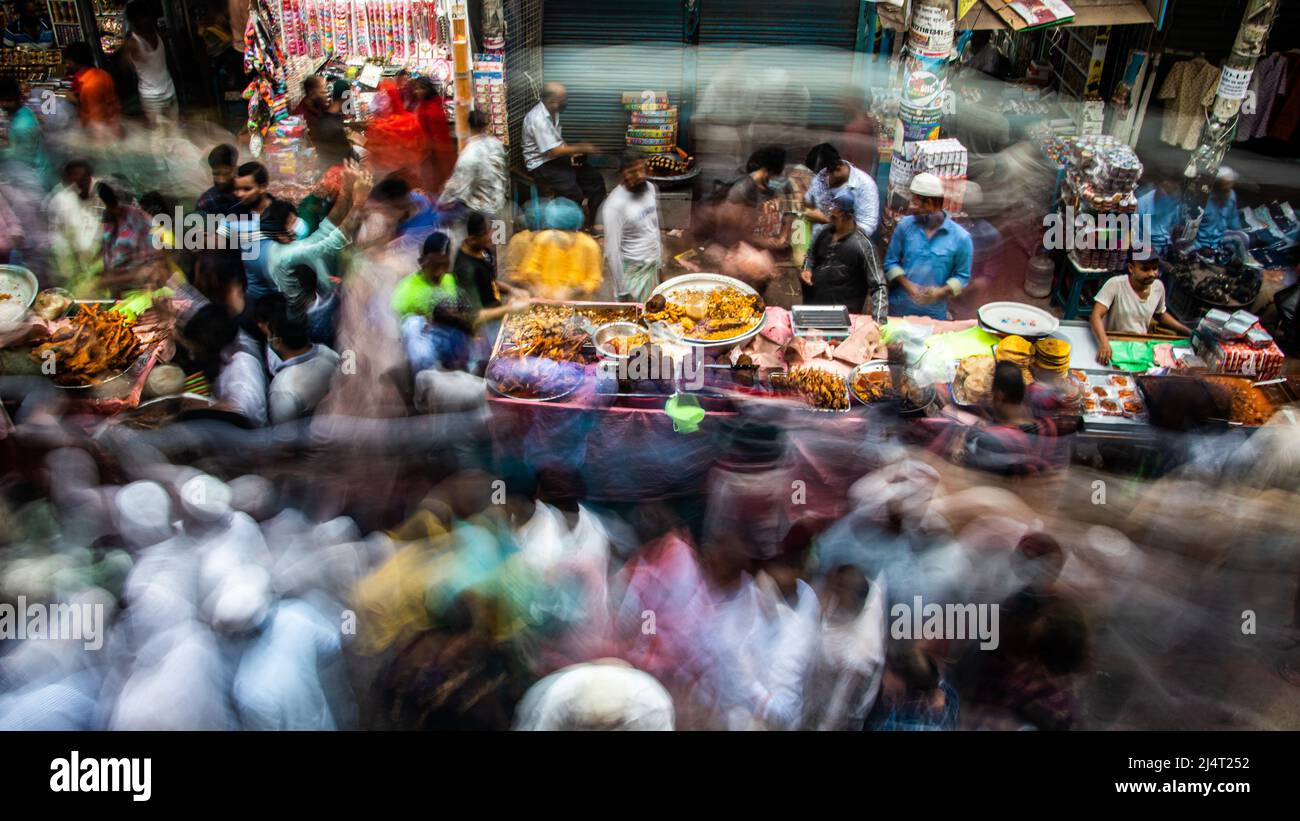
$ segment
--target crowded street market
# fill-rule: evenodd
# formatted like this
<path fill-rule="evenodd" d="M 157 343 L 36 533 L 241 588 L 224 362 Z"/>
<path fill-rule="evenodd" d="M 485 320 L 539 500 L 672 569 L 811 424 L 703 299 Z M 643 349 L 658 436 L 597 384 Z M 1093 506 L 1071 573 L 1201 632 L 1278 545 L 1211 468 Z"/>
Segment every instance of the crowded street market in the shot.
<path fill-rule="evenodd" d="M 0 109 L 0 730 L 1297 730 L 1300 716 L 1300 2 L 1272 0 L 809 0 L 797 11 L 774 0 L 56 0 L 3 3 Z"/>

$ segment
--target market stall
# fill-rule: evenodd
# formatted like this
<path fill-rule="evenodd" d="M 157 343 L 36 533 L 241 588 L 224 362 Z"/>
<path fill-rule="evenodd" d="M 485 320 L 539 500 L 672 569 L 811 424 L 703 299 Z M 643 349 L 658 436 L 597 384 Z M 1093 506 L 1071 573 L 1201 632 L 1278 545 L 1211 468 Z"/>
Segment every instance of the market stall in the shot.
<path fill-rule="evenodd" d="M 171 322 L 153 308 L 154 297 L 170 295 L 170 291 L 133 293 L 120 300 L 75 299 L 61 288 L 40 290 L 33 275 L 19 266 L 0 266 L 0 376 L 31 378 L 53 390 L 65 404 L 68 416 L 101 419 L 136 409 L 143 402 L 184 392 L 183 378 L 172 385 L 155 373 L 157 366 L 170 359 L 174 350 L 171 339 Z"/>
<path fill-rule="evenodd" d="M 728 430 L 756 413 L 771 415 L 788 431 L 803 473 L 826 477 L 825 454 L 810 456 L 815 441 L 861 442 L 872 430 L 894 429 L 925 418 L 978 426 L 987 415 L 994 364 L 1010 360 L 1051 399 L 1062 433 L 1073 434 L 1062 449 L 1087 454 L 1101 442 L 1119 443 L 1134 452 L 1160 449 L 1167 410 L 1162 404 L 1166 380 L 1193 380 L 1215 394 L 1222 429 L 1258 427 L 1280 406 L 1300 399 L 1292 384 L 1258 379 L 1268 359 L 1264 348 L 1253 362 L 1215 358 L 1214 374 L 1188 339 L 1141 335 L 1114 335 L 1112 366 L 1097 363 L 1097 347 L 1086 321 L 1059 321 L 1041 309 L 1015 303 L 990 303 L 977 320 L 957 323 L 900 317 L 879 328 L 869 317 L 845 315 L 845 326 L 823 332 L 803 325 L 805 314 L 765 305 L 740 282 L 712 275 L 688 275 L 662 284 L 668 298 L 644 304 L 545 303 L 505 322 L 487 370 L 497 456 L 530 472 L 551 464 L 582 474 L 590 497 L 617 501 L 695 493 L 725 451 Z M 729 293 L 752 311 L 726 305 L 728 298 Z M 710 341 L 716 327 L 735 333 Z M 679 322 L 676 339 L 663 325 Z"/>

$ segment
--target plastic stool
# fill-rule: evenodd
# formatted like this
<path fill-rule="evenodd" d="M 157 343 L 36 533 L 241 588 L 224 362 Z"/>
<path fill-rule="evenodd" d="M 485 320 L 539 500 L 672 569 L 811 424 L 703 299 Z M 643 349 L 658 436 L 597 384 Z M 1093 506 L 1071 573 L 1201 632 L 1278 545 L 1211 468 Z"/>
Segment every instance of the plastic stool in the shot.
<path fill-rule="evenodd" d="M 1052 302 L 1062 307 L 1064 319 L 1069 320 L 1091 312 L 1091 305 L 1081 304 L 1084 285 L 1088 282 L 1103 282 L 1118 273 L 1110 270 L 1101 271 L 1079 268 L 1072 258 L 1067 257 L 1058 270 L 1052 297 Z M 1072 275 L 1069 277 L 1071 282 L 1067 295 L 1065 286 L 1067 267 Z"/>

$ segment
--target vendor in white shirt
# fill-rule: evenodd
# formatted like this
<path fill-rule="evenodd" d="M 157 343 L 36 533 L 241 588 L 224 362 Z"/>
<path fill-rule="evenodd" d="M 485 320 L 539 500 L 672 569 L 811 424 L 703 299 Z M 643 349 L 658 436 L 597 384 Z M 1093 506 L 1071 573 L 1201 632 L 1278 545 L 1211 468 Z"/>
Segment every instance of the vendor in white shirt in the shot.
<path fill-rule="evenodd" d="M 1112 353 L 1108 333 L 1146 335 L 1153 318 L 1161 327 L 1189 337 L 1192 332 L 1166 310 L 1164 285 L 1159 281 L 1160 259 L 1153 255 L 1139 260 L 1130 254 L 1128 273 L 1107 280 L 1096 295 L 1090 321 L 1090 326 L 1098 348 L 1097 361 L 1104 365 L 1111 363 Z"/>
<path fill-rule="evenodd" d="M 662 249 L 656 188 L 648 179 L 643 155 L 633 152 L 624 153 L 621 168 L 622 181 L 607 198 L 602 209 L 602 219 L 605 231 L 604 254 L 606 267 L 613 280 L 615 296 L 619 301 L 646 302 L 659 283 Z"/>

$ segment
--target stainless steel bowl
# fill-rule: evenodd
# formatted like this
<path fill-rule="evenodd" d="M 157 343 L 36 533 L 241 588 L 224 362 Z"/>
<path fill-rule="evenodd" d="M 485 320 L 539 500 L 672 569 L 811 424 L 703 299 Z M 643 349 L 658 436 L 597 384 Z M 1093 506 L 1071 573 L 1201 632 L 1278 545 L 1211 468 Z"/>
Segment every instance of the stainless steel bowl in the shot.
<path fill-rule="evenodd" d="M 6 297 L 0 301 L 0 327 L 12 326 L 21 322 L 32 305 L 40 289 L 39 284 L 34 274 L 24 267 L 11 265 L 0 265 L 0 293 Z"/>
<path fill-rule="evenodd" d="M 593 334 L 593 341 L 599 354 L 606 359 L 623 360 L 628 359 L 628 354 L 619 354 L 606 345 L 613 338 L 633 335 L 638 333 L 646 334 L 648 330 L 639 324 L 631 322 L 618 321 L 599 326 Z"/>

